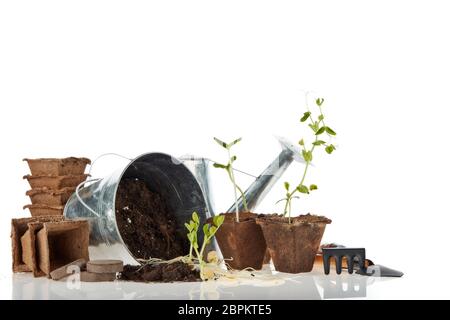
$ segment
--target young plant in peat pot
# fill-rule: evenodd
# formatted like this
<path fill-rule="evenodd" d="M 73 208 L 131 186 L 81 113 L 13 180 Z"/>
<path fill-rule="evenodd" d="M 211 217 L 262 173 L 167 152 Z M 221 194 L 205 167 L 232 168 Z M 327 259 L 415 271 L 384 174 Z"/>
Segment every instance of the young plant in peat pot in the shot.
<path fill-rule="evenodd" d="M 247 268 L 251 268 L 258 270 L 262 268 L 266 250 L 266 243 L 261 228 L 256 222 L 257 215 L 249 211 L 243 190 L 238 186 L 234 175 L 233 164 L 236 161 L 237 157 L 231 154 L 231 147 L 241 141 L 241 138 L 237 139 L 230 143 L 226 143 L 216 138 L 213 139 L 228 152 L 228 164 L 223 164 L 215 163 L 214 167 L 222 169 L 226 171 L 234 189 L 235 203 L 235 212 L 222 213 L 220 216 L 224 216 L 224 221 L 220 229 L 217 231 L 215 236 L 223 256 L 229 267 L 233 269 L 240 270 Z M 241 195 L 244 208 L 244 212 L 239 212 L 238 203 L 238 193 Z"/>
<path fill-rule="evenodd" d="M 335 131 L 325 124 L 325 118 L 322 111 L 322 106 L 324 99 L 318 98 L 315 102 L 318 109 L 318 115 L 315 119 L 312 113 L 309 109 L 305 112 L 300 120 L 303 123 L 310 121 L 308 125 L 313 134 L 313 140 L 309 146 L 303 138 L 298 142 L 302 149 L 302 156 L 305 161 L 305 166 L 298 183 L 293 189 L 288 182 L 283 183 L 286 191 L 285 198 L 279 200 L 285 202 L 284 211 L 282 215 L 271 215 L 261 216 L 257 218 L 257 224 L 261 226 L 275 269 L 280 272 L 294 273 L 309 272 L 313 269 L 315 257 L 319 248 L 320 244 L 326 225 L 331 223 L 331 220 L 325 217 L 310 214 L 291 217 L 291 204 L 293 199 L 299 198 L 299 194 L 305 195 L 317 189 L 317 185 L 314 184 L 306 185 L 306 179 L 307 173 L 313 159 L 313 153 L 319 148 L 323 148 L 330 155 L 335 149 L 335 145 L 319 139 L 325 135 L 332 136 L 336 135 Z"/>

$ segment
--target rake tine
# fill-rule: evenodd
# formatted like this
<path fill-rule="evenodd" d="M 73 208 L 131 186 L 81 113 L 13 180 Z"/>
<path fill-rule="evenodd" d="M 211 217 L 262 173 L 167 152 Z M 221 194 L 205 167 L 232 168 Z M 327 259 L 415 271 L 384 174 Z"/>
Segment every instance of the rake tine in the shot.
<path fill-rule="evenodd" d="M 324 268 L 324 272 L 327 276 L 330 272 L 330 256 L 327 254 L 323 253 L 323 262 Z"/>
<path fill-rule="evenodd" d="M 342 270 L 342 255 L 337 255 L 335 256 L 336 262 L 336 270 L 337 274 L 341 274 Z"/>
<path fill-rule="evenodd" d="M 348 273 L 351 274 L 353 273 L 354 259 L 354 257 L 349 255 L 346 256 L 347 263 Z"/>

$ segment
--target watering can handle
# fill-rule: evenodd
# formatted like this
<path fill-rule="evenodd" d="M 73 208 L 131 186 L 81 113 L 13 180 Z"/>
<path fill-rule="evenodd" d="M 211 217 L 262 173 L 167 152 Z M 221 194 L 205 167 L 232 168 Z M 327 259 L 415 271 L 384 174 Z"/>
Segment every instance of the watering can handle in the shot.
<path fill-rule="evenodd" d="M 79 193 L 80 188 L 83 186 L 87 183 L 100 181 L 102 179 L 90 179 L 80 183 L 76 188 L 75 193 L 78 200 L 86 209 L 92 213 L 97 217 L 100 218 L 100 215 L 94 210 L 85 203 L 80 196 Z"/>

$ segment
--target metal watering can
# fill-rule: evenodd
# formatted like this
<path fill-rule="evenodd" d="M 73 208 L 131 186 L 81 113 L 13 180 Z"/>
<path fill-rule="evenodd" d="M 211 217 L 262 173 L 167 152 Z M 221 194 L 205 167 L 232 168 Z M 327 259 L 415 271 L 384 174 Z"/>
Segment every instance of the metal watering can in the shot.
<path fill-rule="evenodd" d="M 126 242 L 122 239 L 120 230 L 116 221 L 116 195 L 120 182 L 124 179 L 134 178 L 144 181 L 151 191 L 159 193 L 166 203 L 169 211 L 174 213 L 180 233 L 185 234 L 184 223 L 190 219 L 193 210 L 199 214 L 201 224 L 216 213 L 214 206 L 213 196 L 210 189 L 210 179 L 209 168 L 212 163 L 210 159 L 189 156 L 178 159 L 163 153 L 146 153 L 134 159 L 108 177 L 101 179 L 94 179 L 86 181 L 80 184 L 65 206 L 64 215 L 67 219 L 76 219 L 83 218 L 89 221 L 91 230 L 89 251 L 91 259 L 120 259 L 126 264 L 138 264 L 137 258 L 129 250 Z M 245 192 L 248 209 L 251 210 L 255 208 L 285 171 L 294 159 L 302 161 L 300 150 L 294 145 L 282 138 L 278 138 L 282 147 L 281 152 L 273 161 L 255 180 Z M 239 198 L 238 203 L 239 210 L 243 210 L 243 201 Z M 225 212 L 231 212 L 236 209 L 234 204 Z M 201 232 L 199 234 L 200 241 L 202 241 Z"/>

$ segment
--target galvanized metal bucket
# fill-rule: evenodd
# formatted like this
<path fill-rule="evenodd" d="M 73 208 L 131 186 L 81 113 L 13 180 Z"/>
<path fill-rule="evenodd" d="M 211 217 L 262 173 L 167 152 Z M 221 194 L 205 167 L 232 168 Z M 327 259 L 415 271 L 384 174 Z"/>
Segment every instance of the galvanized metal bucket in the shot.
<path fill-rule="evenodd" d="M 169 211 L 175 215 L 180 233 L 185 235 L 184 223 L 190 219 L 193 211 L 198 212 L 202 224 L 210 217 L 204 195 L 198 181 L 187 167 L 181 162 L 168 154 L 160 153 L 147 153 L 136 158 L 107 178 L 90 180 L 79 186 L 67 203 L 64 210 L 64 216 L 69 219 L 85 218 L 89 220 L 91 229 L 89 253 L 91 259 L 120 259 L 126 264 L 138 264 L 136 257 L 131 253 L 122 237 L 116 221 L 116 195 L 120 182 L 124 179 L 138 179 L 144 181 L 150 190 L 159 194 L 166 202 Z"/>

